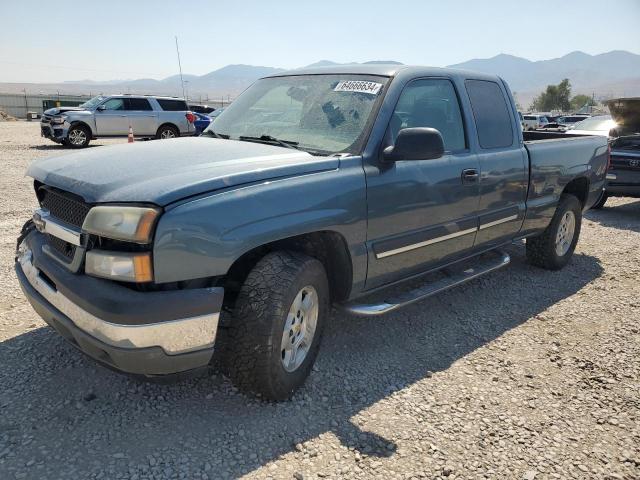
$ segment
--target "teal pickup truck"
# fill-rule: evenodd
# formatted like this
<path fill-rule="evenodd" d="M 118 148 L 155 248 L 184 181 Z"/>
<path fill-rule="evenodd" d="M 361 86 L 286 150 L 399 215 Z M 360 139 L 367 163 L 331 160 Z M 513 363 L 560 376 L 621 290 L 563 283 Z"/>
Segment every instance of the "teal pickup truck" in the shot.
<path fill-rule="evenodd" d="M 300 70 L 260 79 L 214 120 L 201 137 L 98 148 L 36 161 L 28 168 L 40 207 L 23 229 L 18 242 L 15 269 L 26 296 L 42 318 L 75 346 L 102 364 L 121 371 L 148 377 L 192 373 L 208 367 L 215 356 L 237 387 L 274 400 L 286 399 L 302 384 L 313 366 L 332 304 L 353 315 L 381 315 L 507 265 L 510 257 L 500 247 L 525 238 L 527 257 L 536 266 L 558 270 L 569 262 L 579 237 L 582 214 L 601 196 L 609 160 L 606 137 L 522 131 L 509 87 L 500 77 L 456 70 L 390 65 L 372 65 Z M 415 280 L 446 268 L 449 274 L 436 281 Z M 396 294 L 388 288 L 410 279 L 412 287 Z"/>

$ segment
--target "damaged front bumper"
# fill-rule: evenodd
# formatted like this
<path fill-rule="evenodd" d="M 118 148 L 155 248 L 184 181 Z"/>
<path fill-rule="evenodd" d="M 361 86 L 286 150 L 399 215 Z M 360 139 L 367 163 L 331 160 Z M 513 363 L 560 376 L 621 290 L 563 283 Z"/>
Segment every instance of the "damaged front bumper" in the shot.
<path fill-rule="evenodd" d="M 145 292 L 136 291 L 113 282 L 71 272 L 43 252 L 44 234 L 33 230 L 21 242 L 16 259 L 15 270 L 23 291 L 36 312 L 61 335 L 86 354 L 103 364 L 120 371 L 148 376 L 176 374 L 208 366 L 212 357 L 224 292 L 221 287 Z"/>

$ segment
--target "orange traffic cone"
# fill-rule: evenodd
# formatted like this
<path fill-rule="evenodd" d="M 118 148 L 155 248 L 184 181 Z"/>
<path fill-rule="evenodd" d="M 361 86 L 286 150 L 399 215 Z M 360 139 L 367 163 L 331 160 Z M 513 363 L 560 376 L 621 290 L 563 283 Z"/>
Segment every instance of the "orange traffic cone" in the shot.
<path fill-rule="evenodd" d="M 133 143 L 134 141 L 133 131 L 131 126 L 129 126 L 128 139 L 128 143 Z"/>

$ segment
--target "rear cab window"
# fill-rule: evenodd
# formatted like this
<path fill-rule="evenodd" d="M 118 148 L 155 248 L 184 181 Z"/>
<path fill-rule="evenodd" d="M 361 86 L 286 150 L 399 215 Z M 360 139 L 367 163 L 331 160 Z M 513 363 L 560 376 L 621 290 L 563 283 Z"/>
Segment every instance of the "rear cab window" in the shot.
<path fill-rule="evenodd" d="M 480 147 L 484 149 L 503 148 L 513 146 L 514 140 L 513 127 L 508 105 L 500 86 L 495 81 L 469 79 L 465 81 L 466 88 L 472 108 Z"/>
<path fill-rule="evenodd" d="M 184 100 L 172 99 L 156 99 L 162 110 L 167 111 L 187 111 L 188 109 L 186 102 Z"/>

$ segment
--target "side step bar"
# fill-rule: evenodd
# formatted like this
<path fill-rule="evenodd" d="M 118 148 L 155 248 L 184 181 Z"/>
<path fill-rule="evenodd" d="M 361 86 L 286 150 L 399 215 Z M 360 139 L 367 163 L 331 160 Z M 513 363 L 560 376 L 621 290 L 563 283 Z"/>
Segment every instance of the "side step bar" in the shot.
<path fill-rule="evenodd" d="M 449 273 L 446 269 L 441 271 L 447 275 L 445 278 L 424 284 L 412 290 L 400 294 L 393 298 L 389 298 L 379 303 L 348 303 L 340 305 L 341 309 L 350 314 L 360 316 L 375 316 L 387 313 L 447 290 L 455 286 L 460 285 L 474 279 L 503 267 L 510 263 L 510 256 L 505 252 L 499 251 L 495 251 L 496 257 L 481 260 L 473 266 L 459 272 Z"/>

